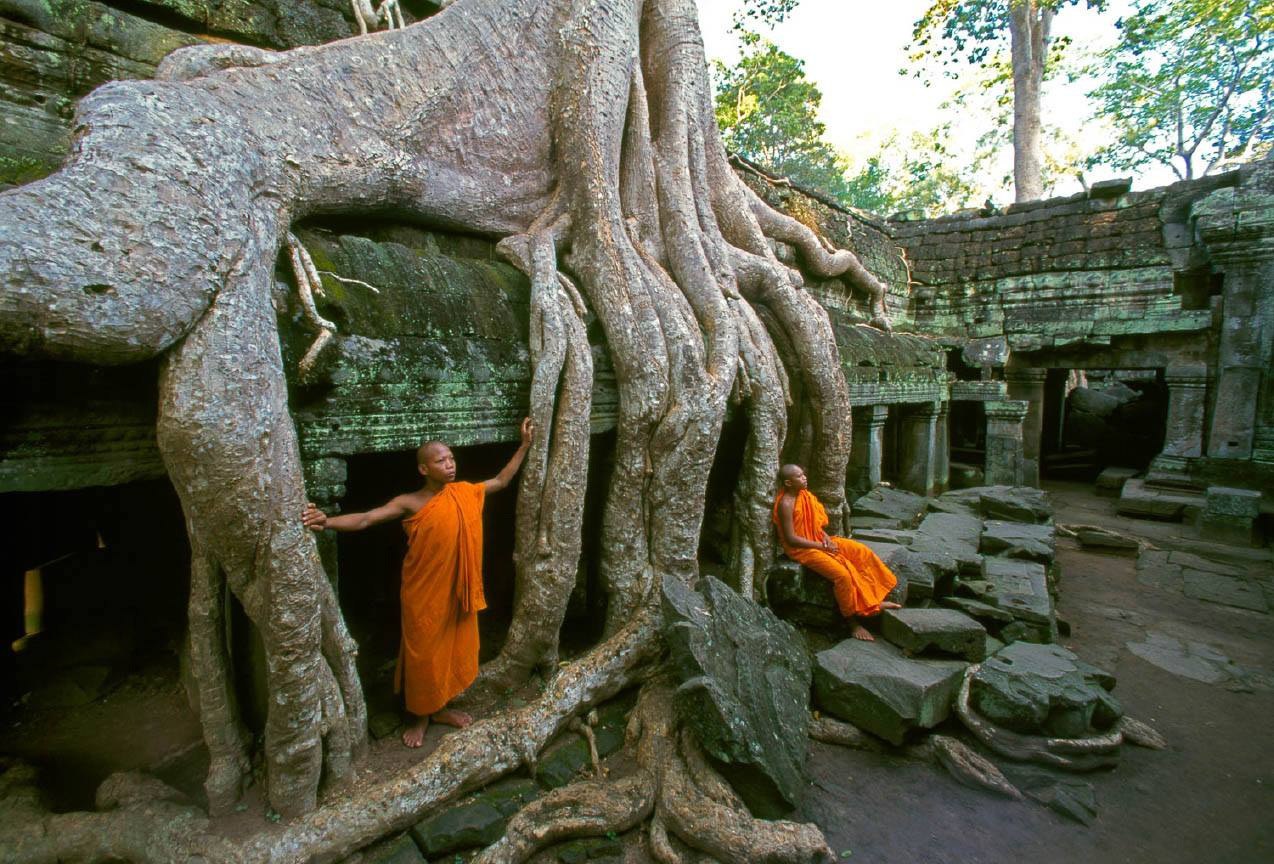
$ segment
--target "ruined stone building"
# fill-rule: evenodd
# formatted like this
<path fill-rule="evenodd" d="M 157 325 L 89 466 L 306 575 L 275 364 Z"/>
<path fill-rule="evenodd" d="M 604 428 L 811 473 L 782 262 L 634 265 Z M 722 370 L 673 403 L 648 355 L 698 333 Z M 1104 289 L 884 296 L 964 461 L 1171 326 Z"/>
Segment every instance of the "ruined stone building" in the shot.
<path fill-rule="evenodd" d="M 791 187 L 773 184 L 740 165 L 755 190 L 860 259 L 887 287 L 892 333 L 868 326 L 865 304 L 839 281 L 812 287 L 832 318 L 854 407 L 850 500 L 883 481 L 925 496 L 960 484 L 1038 484 L 1054 471 L 1123 467 L 1125 512 L 1196 521 L 1234 538 L 1254 541 L 1274 502 L 1274 166 L 1270 161 L 1191 182 L 1145 191 L 1098 183 L 1086 194 L 922 221 L 894 221 L 839 209 Z M 322 506 L 366 504 L 395 491 L 422 437 L 448 440 L 475 475 L 503 461 L 524 411 L 529 378 L 526 279 L 496 256 L 492 240 L 384 223 L 315 220 L 297 231 L 325 278 L 320 310 L 339 330 L 310 375 L 292 379 L 292 403 L 313 499 Z M 0 363 L 0 510 L 16 531 L 3 578 L 6 615 L 18 608 L 21 571 L 98 543 L 131 550 L 120 567 L 185 567 L 179 507 L 168 489 L 153 437 L 157 364 L 96 369 L 2 356 Z M 342 38 L 352 33 L 349 6 L 340 0 L 260 0 L 210 11 L 176 0 L 112 6 L 96 2 L 0 0 L 0 189 L 36 178 L 54 168 L 66 149 L 75 100 L 107 79 L 149 76 L 165 53 L 209 36 L 279 49 Z M 1067 438 L 1068 395 L 1081 380 L 1130 383 L 1146 407 L 1134 418 L 1145 454 L 1126 458 Z M 595 474 L 602 474 L 616 407 L 601 333 L 591 332 L 598 375 L 592 415 Z M 277 302 L 287 364 L 292 371 L 313 340 L 280 265 Z M 147 579 L 130 603 L 143 613 L 181 609 L 165 599 L 182 581 Z M 728 522 L 729 482 L 723 482 L 705 521 L 704 555 L 709 558 Z M 379 555 L 392 574 L 394 555 L 354 546 L 362 567 Z M 509 603 L 511 574 L 495 572 L 493 595 Z M 115 515 L 110 537 L 92 536 L 104 510 Z M 723 476 L 731 473 L 729 446 L 717 458 Z M 490 518 L 511 522 L 511 499 Z M 508 543 L 508 529 L 493 528 L 491 543 Z M 45 527 L 52 521 L 64 526 L 53 543 Z"/>

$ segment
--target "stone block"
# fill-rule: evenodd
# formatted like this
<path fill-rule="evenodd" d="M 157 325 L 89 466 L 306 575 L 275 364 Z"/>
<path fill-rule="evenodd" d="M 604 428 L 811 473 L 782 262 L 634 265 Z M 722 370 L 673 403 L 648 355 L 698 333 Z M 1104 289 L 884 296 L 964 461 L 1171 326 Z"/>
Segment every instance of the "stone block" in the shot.
<path fill-rule="evenodd" d="M 983 560 L 983 579 L 991 588 L 983 599 L 1009 612 L 1018 620 L 1051 628 L 1056 627 L 1052 600 L 1048 590 L 1046 568 L 1039 563 L 1009 559 L 988 557 Z"/>
<path fill-rule="evenodd" d="M 1095 486 L 1098 494 L 1118 497 L 1122 490 L 1125 483 L 1139 473 L 1136 469 L 1121 467 L 1108 467 L 1101 472 L 1096 479 Z"/>
<path fill-rule="evenodd" d="M 620 839 L 608 837 L 585 837 L 569 841 L 554 848 L 555 859 L 563 864 L 583 864 L 590 861 L 596 864 L 618 864 L 623 861 L 624 845 Z"/>
<path fill-rule="evenodd" d="M 982 515 L 989 519 L 1042 524 L 1051 522 L 1053 511 L 1047 495 L 1043 490 L 1030 487 L 989 486 L 981 488 L 979 496 L 979 502 Z"/>
<path fill-rule="evenodd" d="M 1203 497 L 1178 490 L 1170 490 L 1149 487 L 1144 480 L 1133 479 L 1125 483 L 1116 510 L 1122 515 L 1165 521 L 1179 521 L 1184 518 L 1192 519 L 1202 510 L 1204 503 Z"/>
<path fill-rule="evenodd" d="M 854 518 L 868 517 L 899 522 L 903 528 L 914 527 L 926 509 L 926 499 L 922 496 L 906 491 L 884 486 L 879 486 L 852 502 L 851 512 Z"/>
<path fill-rule="evenodd" d="M 941 598 L 940 603 L 945 607 L 957 610 L 981 623 L 987 630 L 997 630 L 1004 625 L 1011 623 L 1014 619 L 1012 614 L 991 604 L 969 597 L 949 596 Z"/>
<path fill-rule="evenodd" d="M 920 551 L 899 544 L 870 541 L 863 541 L 883 562 L 905 587 L 907 602 L 916 603 L 930 599 L 949 582 L 955 571 L 956 562 L 952 559 Z"/>
<path fill-rule="evenodd" d="M 404 834 L 390 841 L 377 844 L 371 849 L 365 852 L 363 860 L 371 864 L 428 864 L 410 834 Z"/>
<path fill-rule="evenodd" d="M 1122 708 L 1103 684 L 1113 685 L 1113 677 L 1080 660 L 1076 655 L 1060 646 L 1016 642 L 1007 646 L 982 664 L 972 678 L 970 689 L 970 703 L 980 714 L 999 725 L 1022 733 L 1074 738 L 1109 729 L 1122 715 Z"/>
<path fill-rule="evenodd" d="M 1249 518 L 1229 516 L 1220 516 L 1204 513 L 1199 520 L 1199 529 L 1203 536 L 1213 541 L 1247 546 L 1258 545 L 1258 539 L 1255 520 Z"/>
<path fill-rule="evenodd" d="M 526 778 L 516 778 L 495 783 L 473 796 L 419 823 L 409 832 L 419 849 L 428 856 L 442 855 L 464 849 L 486 846 L 496 841 L 503 835 L 506 823 L 511 816 L 541 794 L 536 783 Z"/>
<path fill-rule="evenodd" d="M 554 789 L 568 784 L 578 778 L 583 771 L 591 768 L 591 756 L 587 743 L 580 734 L 571 732 L 562 735 L 545 749 L 537 765 L 536 778 L 541 785 L 548 789 Z M 598 709 L 599 721 L 594 731 L 599 758 L 604 758 L 620 749 L 623 745 L 626 725 L 626 718 L 634 702 L 634 695 L 629 693 L 606 702 Z"/>
<path fill-rule="evenodd" d="M 1055 534 L 1053 526 L 988 520 L 985 524 L 981 537 L 979 550 L 986 555 L 1025 559 L 1045 563 L 1052 561 L 1055 556 Z"/>
<path fill-rule="evenodd" d="M 881 617 L 881 631 L 883 636 L 910 656 L 928 653 L 955 655 L 971 662 L 982 661 L 985 652 L 986 630 L 982 625 L 968 615 L 954 609 L 940 608 L 886 610 Z"/>
<path fill-rule="evenodd" d="M 1259 514 L 1262 494 L 1258 491 L 1238 488 L 1216 486 L 1209 486 L 1205 494 L 1205 514 L 1209 516 L 1226 516 L 1254 520 Z"/>
<path fill-rule="evenodd" d="M 669 649 L 669 661 L 680 682 L 675 699 L 677 713 L 753 813 L 767 819 L 792 811 L 799 803 L 808 783 L 805 768 L 811 675 L 810 660 L 803 641 L 795 629 L 768 610 L 710 576 L 703 579 L 697 592 L 671 576 L 663 580 L 664 637 Z"/>
<path fill-rule="evenodd" d="M 1068 407 L 1073 410 L 1084 412 L 1094 417 L 1104 419 L 1122 404 L 1121 400 L 1113 395 L 1109 395 L 1101 391 L 1083 387 L 1079 387 L 1072 391 L 1067 398 Z"/>
<path fill-rule="evenodd" d="M 816 655 L 814 666 L 814 691 L 816 703 L 824 711 L 898 745 L 902 744 L 909 731 L 918 728 L 932 728 L 948 717 L 966 665 L 958 661 L 909 659 L 897 648 L 880 641 L 871 642 L 849 639 Z"/>

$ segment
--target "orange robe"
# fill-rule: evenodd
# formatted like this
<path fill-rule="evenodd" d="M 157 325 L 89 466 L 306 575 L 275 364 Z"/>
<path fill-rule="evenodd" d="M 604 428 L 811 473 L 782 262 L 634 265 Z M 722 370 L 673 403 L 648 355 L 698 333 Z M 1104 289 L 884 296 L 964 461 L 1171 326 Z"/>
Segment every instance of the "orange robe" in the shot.
<path fill-rule="evenodd" d="M 408 549 L 403 563 L 401 592 L 402 638 L 395 678 L 395 693 L 404 690 L 407 709 L 417 716 L 428 716 L 438 711 L 473 682 L 478 672 L 479 637 L 476 614 L 486 607 L 482 583 L 482 513 L 485 489 L 481 484 L 449 482 L 415 514 L 402 521 L 408 536 Z"/>
<path fill-rule="evenodd" d="M 880 605 L 897 583 L 897 579 L 873 551 L 865 545 L 845 538 L 833 537 L 838 551 L 834 554 L 821 549 L 783 547 L 787 555 L 832 582 L 838 607 L 845 617 L 868 616 L 880 612 Z M 801 490 L 796 497 L 793 510 L 793 528 L 797 536 L 818 542 L 828 521 L 825 509 L 814 495 L 806 490 Z M 780 526 L 779 505 L 785 493 L 781 490 L 774 503 L 772 517 L 775 525 Z M 782 543 L 781 526 L 779 534 Z"/>

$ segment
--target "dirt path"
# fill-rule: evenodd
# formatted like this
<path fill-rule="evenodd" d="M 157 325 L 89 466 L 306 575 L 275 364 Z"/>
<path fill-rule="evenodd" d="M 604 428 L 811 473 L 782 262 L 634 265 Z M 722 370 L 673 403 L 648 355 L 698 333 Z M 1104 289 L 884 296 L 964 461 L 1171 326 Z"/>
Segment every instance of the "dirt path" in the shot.
<path fill-rule="evenodd" d="M 1059 613 L 1071 623 L 1071 635 L 1062 642 L 1083 658 L 1113 671 L 1119 680 L 1114 692 L 1130 715 L 1154 724 L 1168 739 L 1172 748 L 1164 753 L 1126 747 L 1122 764 L 1116 770 L 1086 777 L 1095 787 L 1100 816 L 1088 828 L 1067 820 L 1033 802 L 1011 802 L 963 787 L 930 766 L 889 756 L 860 753 L 815 743 L 809 760 L 816 788 L 807 807 L 808 815 L 824 828 L 832 845 L 855 862 L 913 862 L 917 864 L 978 864 L 1074 862 L 1197 862 L 1201 864 L 1251 864 L 1274 861 L 1274 692 L 1267 688 L 1274 672 L 1274 622 L 1269 615 L 1190 600 L 1178 592 L 1139 583 L 1135 558 L 1085 552 L 1074 540 L 1060 539 L 1057 553 L 1063 572 Z M 1158 547 L 1208 551 L 1185 527 L 1123 519 L 1114 513 L 1113 499 L 1095 498 L 1087 485 L 1050 485 L 1058 523 L 1093 524 L 1145 537 Z M 1212 646 L 1252 674 L 1245 679 L 1207 684 L 1169 673 L 1131 653 L 1126 643 L 1143 641 L 1149 634 Z M 1267 553 L 1264 561 L 1244 564 L 1255 572 L 1271 573 Z M 1242 562 L 1254 556 L 1235 549 Z"/>

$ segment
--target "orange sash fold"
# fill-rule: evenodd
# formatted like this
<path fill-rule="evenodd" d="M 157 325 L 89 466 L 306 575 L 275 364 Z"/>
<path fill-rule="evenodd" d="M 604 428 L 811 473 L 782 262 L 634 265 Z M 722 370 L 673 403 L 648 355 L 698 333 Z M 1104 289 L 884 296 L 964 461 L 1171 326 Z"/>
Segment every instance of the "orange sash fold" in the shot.
<path fill-rule="evenodd" d="M 446 485 L 415 514 L 402 522 L 409 539 L 402 571 L 402 640 L 394 688 L 404 690 L 408 710 L 422 717 L 432 714 L 469 686 L 477 675 L 479 642 L 476 613 L 486 608 L 482 582 L 482 513 L 485 491 L 481 484 L 453 482 Z"/>

